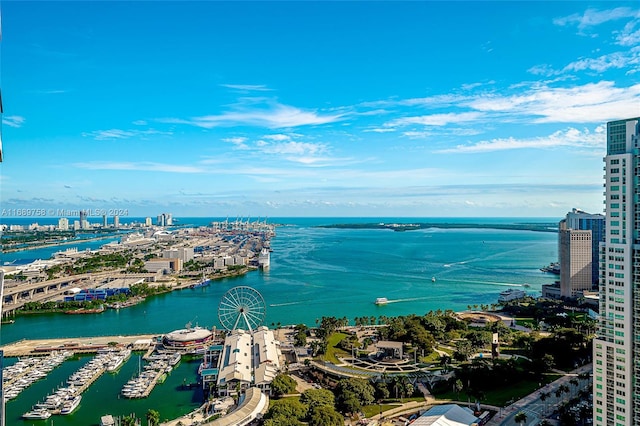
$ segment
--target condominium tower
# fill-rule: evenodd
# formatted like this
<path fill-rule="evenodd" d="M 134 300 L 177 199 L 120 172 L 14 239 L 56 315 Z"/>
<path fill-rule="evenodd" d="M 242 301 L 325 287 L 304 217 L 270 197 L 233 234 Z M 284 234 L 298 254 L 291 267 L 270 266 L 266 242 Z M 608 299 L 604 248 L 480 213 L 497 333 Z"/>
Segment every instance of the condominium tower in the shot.
<path fill-rule="evenodd" d="M 607 123 L 607 150 L 605 160 L 605 186 L 606 228 L 605 241 L 600 247 L 600 280 L 599 287 L 600 301 L 597 337 L 593 340 L 593 411 L 593 425 L 598 426 L 624 426 L 640 424 L 640 380 L 634 378 L 640 378 L 640 136 L 640 117 Z"/>

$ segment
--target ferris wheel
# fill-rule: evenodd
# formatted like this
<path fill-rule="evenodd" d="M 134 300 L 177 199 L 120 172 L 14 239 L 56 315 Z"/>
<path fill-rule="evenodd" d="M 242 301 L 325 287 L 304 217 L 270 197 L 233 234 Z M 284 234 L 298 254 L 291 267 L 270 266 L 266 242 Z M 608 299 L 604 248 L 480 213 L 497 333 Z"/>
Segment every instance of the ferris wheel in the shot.
<path fill-rule="evenodd" d="M 266 307 L 265 302 L 261 294 L 256 290 L 247 286 L 238 286 L 230 289 L 221 298 L 218 308 L 218 317 L 221 324 L 226 330 L 245 329 L 251 332 L 262 324 L 266 315 Z"/>

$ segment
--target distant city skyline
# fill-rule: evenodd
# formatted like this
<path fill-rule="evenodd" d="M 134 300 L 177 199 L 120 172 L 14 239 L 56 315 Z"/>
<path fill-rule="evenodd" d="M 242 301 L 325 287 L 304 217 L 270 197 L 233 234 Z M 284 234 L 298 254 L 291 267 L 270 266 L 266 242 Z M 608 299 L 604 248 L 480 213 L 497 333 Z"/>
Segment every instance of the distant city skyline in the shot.
<path fill-rule="evenodd" d="M 634 2 L 375 2 L 6 2 L 2 3 L 2 144 L 4 161 L 0 166 L 1 201 L 4 209 L 126 209 L 129 216 L 142 217 L 169 210 L 176 217 L 406 216 L 411 217 L 562 217 L 574 207 L 595 213 L 603 212 L 603 158 L 606 154 L 606 121 L 640 116 L 640 7 Z"/>

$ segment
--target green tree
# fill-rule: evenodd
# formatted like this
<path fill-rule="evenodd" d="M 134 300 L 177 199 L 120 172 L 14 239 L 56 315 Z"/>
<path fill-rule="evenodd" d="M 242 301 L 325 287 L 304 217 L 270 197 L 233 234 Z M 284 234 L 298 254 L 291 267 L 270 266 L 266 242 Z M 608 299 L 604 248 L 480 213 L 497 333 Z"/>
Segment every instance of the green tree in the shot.
<path fill-rule="evenodd" d="M 311 413 L 309 417 L 309 426 L 344 426 L 344 420 L 343 416 L 339 413 L 331 406 L 317 406 L 311 410 Z"/>
<path fill-rule="evenodd" d="M 159 424 L 160 418 L 160 414 L 157 410 L 149 409 L 146 414 L 146 419 L 149 426 L 155 426 Z"/>
<path fill-rule="evenodd" d="M 124 416 L 121 420 L 121 425 L 124 426 L 135 426 L 136 424 L 136 418 L 132 415 L 130 416 Z"/>
<path fill-rule="evenodd" d="M 296 388 L 296 381 L 289 375 L 284 373 L 280 373 L 274 378 L 271 384 L 271 389 L 274 395 L 279 397 L 283 395 L 293 393 Z"/>
<path fill-rule="evenodd" d="M 367 380 L 356 378 L 341 379 L 337 385 L 335 391 L 337 405 L 339 410 L 346 413 L 354 413 L 359 411 L 363 405 L 370 405 L 375 399 L 374 395 L 375 391 L 374 387 Z"/>
<path fill-rule="evenodd" d="M 527 417 L 526 413 L 521 411 L 522 412 L 517 413 L 514 419 L 515 422 L 520 423 L 521 426 L 523 426 L 527 419 Z"/>
<path fill-rule="evenodd" d="M 315 408 L 324 406 L 333 408 L 335 399 L 334 395 L 331 391 L 324 389 L 310 389 L 303 392 L 300 398 L 300 402 L 308 407 L 308 413 L 311 413 Z"/>
<path fill-rule="evenodd" d="M 266 419 L 274 419 L 282 417 L 292 419 L 301 420 L 307 415 L 307 407 L 297 399 L 289 398 L 274 401 L 265 416 Z"/>
<path fill-rule="evenodd" d="M 263 422 L 265 426 L 301 426 L 304 424 L 294 418 L 287 417 L 280 415 L 275 417 L 267 419 Z"/>

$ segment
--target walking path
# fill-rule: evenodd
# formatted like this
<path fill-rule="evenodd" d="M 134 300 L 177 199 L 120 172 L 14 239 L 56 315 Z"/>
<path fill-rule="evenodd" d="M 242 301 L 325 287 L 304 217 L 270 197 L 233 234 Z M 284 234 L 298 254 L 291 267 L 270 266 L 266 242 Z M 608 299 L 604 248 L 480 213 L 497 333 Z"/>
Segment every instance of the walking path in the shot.
<path fill-rule="evenodd" d="M 524 412 L 527 416 L 527 425 L 536 425 L 543 418 L 544 418 L 549 407 L 556 406 L 565 399 L 585 388 L 589 387 L 589 381 L 584 382 L 580 381 L 576 390 L 568 395 L 562 395 L 559 401 L 555 396 L 555 391 L 562 385 L 567 385 L 572 390 L 572 386 L 568 382 L 573 378 L 578 376 L 579 374 L 592 371 L 592 364 L 587 364 L 568 373 L 562 372 L 564 376 L 536 391 L 505 407 L 500 409 L 498 413 L 487 423 L 487 426 L 521 426 L 513 420 L 518 412 Z M 541 402 L 540 395 L 543 392 L 548 392 L 550 395 L 545 402 Z"/>

